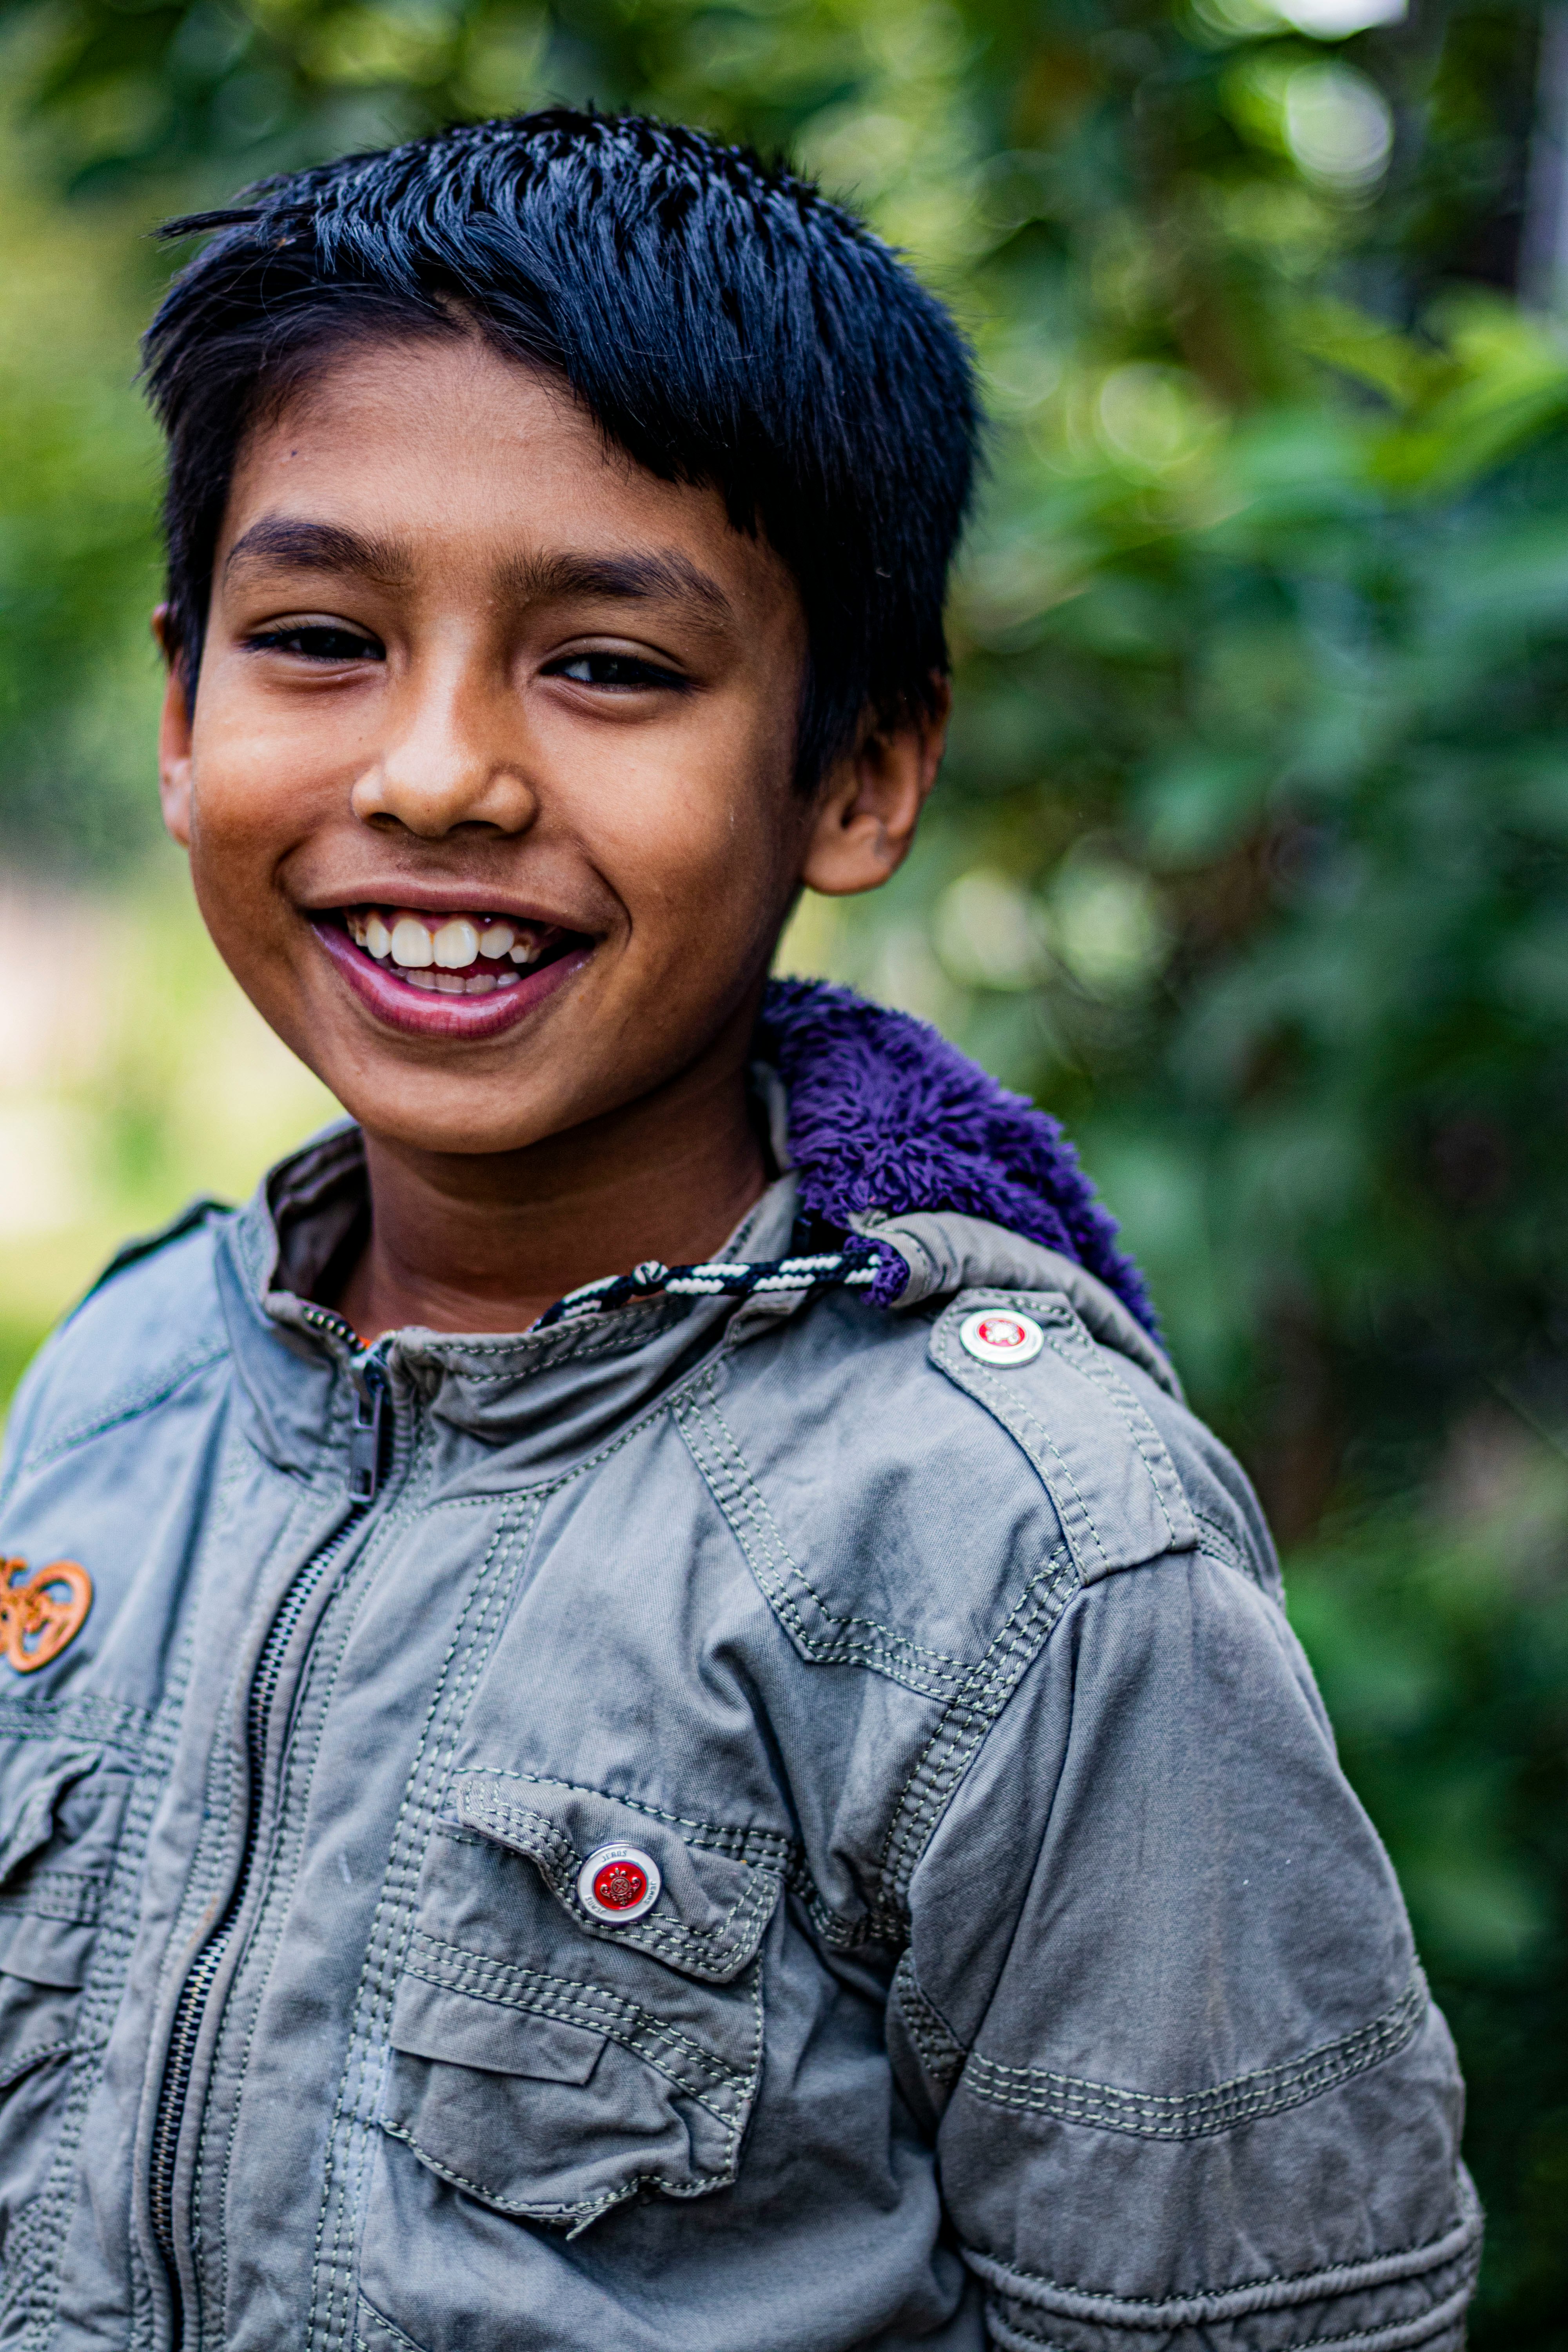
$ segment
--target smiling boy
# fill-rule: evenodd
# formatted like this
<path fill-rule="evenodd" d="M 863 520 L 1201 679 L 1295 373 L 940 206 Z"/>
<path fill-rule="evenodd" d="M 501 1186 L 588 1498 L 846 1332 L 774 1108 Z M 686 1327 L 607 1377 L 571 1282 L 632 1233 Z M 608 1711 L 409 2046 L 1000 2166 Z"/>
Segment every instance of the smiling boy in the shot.
<path fill-rule="evenodd" d="M 1342 1777 L 1246 1481 L 1184 1407 L 1137 1277 L 1052 1123 L 900 1015 L 766 974 L 796 893 L 868 890 L 898 868 L 938 769 L 948 698 L 941 606 L 977 434 L 967 356 L 947 317 L 887 249 L 790 176 L 668 127 L 558 112 L 468 130 L 277 183 L 220 215 L 152 330 L 150 383 L 171 442 L 163 797 L 213 936 L 246 992 L 349 1112 L 232 1213 L 205 1204 L 122 1256 L 39 1358 L 13 1414 L 0 1506 L 5 1672 L 0 1722 L 0 2344 L 375 2352 L 847 2352 L 1458 2347 L 1479 2226 L 1457 2151 L 1460 2089 L 1384 1854 Z"/>
<path fill-rule="evenodd" d="M 721 499 L 627 467 L 568 394 L 467 332 L 419 352 L 381 345 L 342 354 L 246 453 L 219 540 L 194 715 L 176 667 L 165 711 L 165 807 L 216 942 L 267 1018 L 361 1120 L 375 1215 L 338 1304 L 363 1339 L 400 1326 L 520 1331 L 584 1278 L 649 1258 L 675 1263 L 710 1257 L 764 1189 L 763 1153 L 744 1079 L 761 986 L 782 919 L 799 883 L 849 889 L 884 878 L 906 844 L 941 741 L 932 720 L 847 763 L 826 799 L 794 790 L 789 727 L 805 651 L 799 601 L 777 556 L 728 522 Z"/>

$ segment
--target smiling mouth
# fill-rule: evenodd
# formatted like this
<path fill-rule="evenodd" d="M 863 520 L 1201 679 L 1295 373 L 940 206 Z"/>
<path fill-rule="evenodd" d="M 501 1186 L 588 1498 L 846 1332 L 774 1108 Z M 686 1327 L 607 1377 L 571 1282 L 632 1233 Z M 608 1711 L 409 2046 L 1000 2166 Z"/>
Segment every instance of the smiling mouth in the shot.
<path fill-rule="evenodd" d="M 479 911 L 468 914 L 432 913 L 403 907 L 359 906 L 343 908 L 335 917 L 353 946 L 391 977 L 425 994 L 460 997 L 489 996 L 516 991 L 529 978 L 577 951 L 591 950 L 595 943 L 588 935 L 555 925 Z"/>

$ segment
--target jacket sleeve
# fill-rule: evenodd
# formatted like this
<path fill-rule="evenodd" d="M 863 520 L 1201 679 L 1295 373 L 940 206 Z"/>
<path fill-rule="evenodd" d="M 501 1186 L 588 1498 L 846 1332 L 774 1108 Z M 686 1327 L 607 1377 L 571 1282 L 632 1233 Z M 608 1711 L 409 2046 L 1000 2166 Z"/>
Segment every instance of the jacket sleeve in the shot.
<path fill-rule="evenodd" d="M 1458 2348 L 1479 2248 L 1479 2214 L 1458 2155 L 1463 2094 L 1447 2027 L 1429 2000 L 1390 1863 L 1342 1773 L 1308 1665 L 1276 1601 L 1229 1562 L 1190 1551 L 1111 1576 L 1079 1591 L 997 1721 L 910 1883 L 911 1942 L 895 1981 L 889 2032 L 900 2082 L 936 2135 L 944 2201 L 967 2263 L 985 2285 L 987 2326 L 997 2345 L 1068 2352 L 1394 2352 Z"/>

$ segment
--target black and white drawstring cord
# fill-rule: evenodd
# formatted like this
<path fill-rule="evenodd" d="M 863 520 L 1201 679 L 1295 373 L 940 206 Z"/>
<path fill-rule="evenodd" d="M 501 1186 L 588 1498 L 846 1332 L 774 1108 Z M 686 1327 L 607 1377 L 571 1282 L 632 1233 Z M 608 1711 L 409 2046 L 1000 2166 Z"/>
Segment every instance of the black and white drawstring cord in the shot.
<path fill-rule="evenodd" d="M 656 1261 L 645 1262 L 628 1274 L 584 1285 L 559 1300 L 540 1318 L 536 1328 L 549 1328 L 662 1296 L 746 1295 L 839 1286 L 860 1287 L 874 1285 L 881 1269 L 878 1256 L 862 1248 L 794 1256 L 772 1261 L 722 1262 L 671 1267 Z"/>

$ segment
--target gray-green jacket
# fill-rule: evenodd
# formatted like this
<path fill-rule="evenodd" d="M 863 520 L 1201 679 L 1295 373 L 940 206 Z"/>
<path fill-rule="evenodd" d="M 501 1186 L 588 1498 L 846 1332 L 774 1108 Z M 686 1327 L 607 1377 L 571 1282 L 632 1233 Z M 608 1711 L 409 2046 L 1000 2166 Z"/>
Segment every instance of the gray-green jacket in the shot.
<path fill-rule="evenodd" d="M 1479 2222 L 1458 2155 L 1461 2088 L 1384 1852 L 1342 1775 L 1255 1502 L 1236 1465 L 1184 1408 L 1165 1359 L 1110 1292 L 1065 1255 L 958 1213 L 864 1219 L 911 1267 L 891 1311 L 843 1286 L 653 1296 L 511 1339 L 401 1332 L 368 1360 L 310 1292 L 363 1203 L 358 1135 L 339 1129 L 286 1165 L 243 1213 L 206 1214 L 112 1276 L 47 1346 L 12 1417 L 0 1502 L 7 1592 L 54 1595 L 0 1666 L 0 2347 L 73 2352 L 184 2345 L 249 2352 L 1447 2352 L 1460 2345 Z M 732 1241 L 729 1259 L 776 1261 L 791 1247 L 796 1178 L 784 1174 Z"/>

